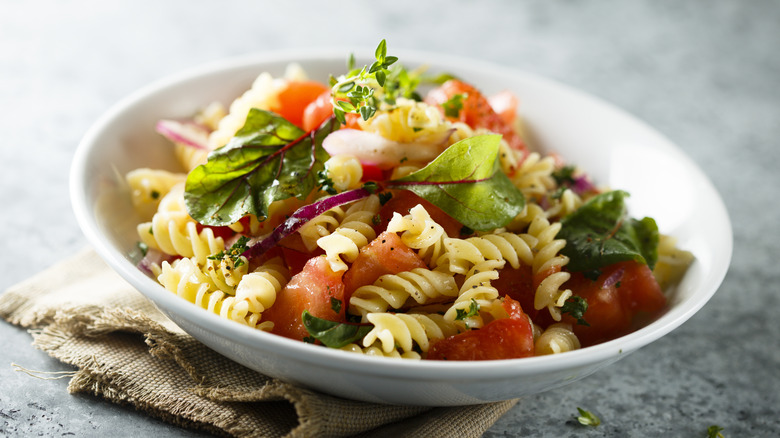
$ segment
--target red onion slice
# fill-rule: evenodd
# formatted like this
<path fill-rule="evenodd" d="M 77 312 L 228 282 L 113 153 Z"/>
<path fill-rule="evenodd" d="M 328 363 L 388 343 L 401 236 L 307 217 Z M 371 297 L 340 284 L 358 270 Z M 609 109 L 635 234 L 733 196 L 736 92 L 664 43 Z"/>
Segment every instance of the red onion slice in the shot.
<path fill-rule="evenodd" d="M 295 232 L 307 222 L 332 208 L 370 196 L 371 192 L 364 188 L 347 191 L 319 200 L 304 206 L 295 211 L 290 217 L 277 227 L 267 236 L 251 246 L 242 254 L 249 259 L 260 256 L 275 246 L 283 238 Z"/>
<path fill-rule="evenodd" d="M 209 150 L 208 144 L 209 130 L 205 127 L 197 123 L 190 121 L 183 122 L 171 120 L 160 120 L 156 126 L 156 131 L 173 142 L 182 144 L 199 149 L 205 150 Z"/>

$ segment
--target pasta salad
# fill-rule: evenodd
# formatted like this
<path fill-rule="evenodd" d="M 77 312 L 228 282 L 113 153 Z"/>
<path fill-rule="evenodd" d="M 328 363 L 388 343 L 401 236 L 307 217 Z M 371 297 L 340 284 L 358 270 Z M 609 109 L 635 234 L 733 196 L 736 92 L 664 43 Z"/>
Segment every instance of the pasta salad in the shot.
<path fill-rule="evenodd" d="M 371 65 L 356 68 L 351 58 L 345 73 L 325 83 L 309 79 L 301 67 L 291 64 L 281 78 L 262 72 L 249 89 L 226 107 L 217 102 L 206 105 L 189 120 L 160 120 L 156 130 L 167 139 L 182 168 L 180 172 L 146 168 L 132 170 L 126 176 L 134 206 L 142 219 L 137 228 L 143 258 L 138 265 L 169 291 L 223 318 L 291 339 L 367 355 L 432 360 L 489 360 L 561 353 L 601 343 L 625 335 L 657 318 L 666 309 L 666 291 L 680 281 L 694 256 L 676 247 L 673 238 L 660 234 L 653 218 L 631 218 L 626 209 L 627 192 L 594 186 L 586 174 L 557 155 L 543 155 L 526 140 L 516 96 L 506 91 L 486 97 L 477 86 L 449 74 L 430 75 L 424 68 L 408 70 L 388 54 L 383 40 Z"/>

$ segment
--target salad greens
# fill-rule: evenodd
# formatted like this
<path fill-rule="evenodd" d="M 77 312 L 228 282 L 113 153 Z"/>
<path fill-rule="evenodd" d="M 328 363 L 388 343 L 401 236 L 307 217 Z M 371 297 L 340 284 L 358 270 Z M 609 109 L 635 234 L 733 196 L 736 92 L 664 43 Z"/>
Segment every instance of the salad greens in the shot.
<path fill-rule="evenodd" d="M 589 272 L 596 271 L 605 266 L 624 261 L 632 260 L 647 265 L 652 269 L 657 258 L 657 250 L 659 234 L 655 221 L 648 217 L 639 220 L 628 217 L 625 201 L 629 194 L 624 191 L 610 191 L 593 197 L 574 212 L 561 220 L 562 227 L 557 237 L 567 241 L 567 245 L 560 251 L 571 259 L 567 267 L 570 271 Z"/>
<path fill-rule="evenodd" d="M 186 179 L 185 202 L 190 216 L 204 225 L 219 226 L 229 225 L 250 214 L 262 219 L 267 217 L 271 202 L 294 197 L 305 200 L 318 187 L 333 195 L 332 183 L 324 171 L 324 164 L 330 157 L 322 146 L 323 139 L 338 128 L 337 120 L 343 123 L 345 112 L 360 113 L 365 120 L 374 114 L 378 103 L 374 94 L 375 86 L 384 87 L 383 92 L 386 101 L 390 102 L 397 96 L 414 96 L 414 89 L 423 79 L 421 72 L 408 72 L 402 68 L 389 71 L 389 67 L 397 61 L 396 57 L 388 55 L 384 39 L 375 50 L 376 61 L 369 66 L 353 70 L 338 80 L 332 79 L 332 95 L 335 102 L 334 116 L 312 132 L 307 133 L 275 113 L 252 108 L 245 124 L 227 144 L 209 154 L 207 163 L 192 170 Z M 522 210 L 525 198 L 500 169 L 498 157 L 500 135 L 487 135 L 466 139 L 451 146 L 424 168 L 406 177 L 385 183 L 385 187 L 409 190 L 429 201 L 471 229 L 482 231 L 504 226 Z"/>
<path fill-rule="evenodd" d="M 295 197 L 305 199 L 320 181 L 317 174 L 324 169 L 324 162 L 331 157 L 322 147 L 323 139 L 339 126 L 331 118 L 313 132 L 307 133 L 275 113 L 252 108 L 249 113 L 245 124 L 226 145 L 210 153 L 206 164 L 198 166 L 188 174 L 185 187 L 185 202 L 190 216 L 202 224 L 216 226 L 230 225 L 250 213 L 265 219 L 270 204 L 275 201 Z"/>
<path fill-rule="evenodd" d="M 464 225 L 474 230 L 482 231 L 489 230 L 504 226 L 521 212 L 525 204 L 523 195 L 500 169 L 498 154 L 501 135 L 483 135 L 465 139 L 454 144 L 423 168 L 407 176 L 387 183 L 387 187 L 407 189 L 435 205 Z"/>
<path fill-rule="evenodd" d="M 360 69 L 354 69 L 354 57 L 350 57 L 349 64 L 351 71 L 338 79 L 332 77 L 330 83 L 332 90 L 332 100 L 334 108 L 334 115 L 342 124 L 346 124 L 345 113 L 352 113 L 360 114 L 363 120 L 367 120 L 374 115 L 378 108 L 378 99 L 374 96 L 377 85 L 380 90 L 385 87 L 387 78 L 390 73 L 389 67 L 397 61 L 397 57 L 387 55 L 386 41 L 383 39 L 375 51 L 375 61 L 369 66 L 365 66 Z"/>
<path fill-rule="evenodd" d="M 319 318 L 314 316 L 308 311 L 304 310 L 302 314 L 303 325 L 311 336 L 326 346 L 333 348 L 341 348 L 364 337 L 374 326 L 371 324 L 364 324 L 342 323 Z"/>

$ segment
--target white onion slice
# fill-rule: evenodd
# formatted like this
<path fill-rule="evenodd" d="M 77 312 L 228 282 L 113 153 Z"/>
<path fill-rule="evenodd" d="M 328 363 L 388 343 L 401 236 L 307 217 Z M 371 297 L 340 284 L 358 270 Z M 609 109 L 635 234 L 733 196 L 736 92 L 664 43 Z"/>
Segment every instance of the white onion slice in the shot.
<path fill-rule="evenodd" d="M 348 154 L 357 157 L 361 162 L 372 163 L 383 169 L 387 169 L 397 166 L 404 160 L 415 162 L 427 162 L 438 156 L 442 151 L 452 132 L 451 130 L 442 131 L 440 135 L 427 136 L 425 142 L 403 143 L 390 140 L 374 133 L 352 129 L 341 129 L 330 134 L 323 140 L 323 147 L 330 155 L 337 155 Z"/>

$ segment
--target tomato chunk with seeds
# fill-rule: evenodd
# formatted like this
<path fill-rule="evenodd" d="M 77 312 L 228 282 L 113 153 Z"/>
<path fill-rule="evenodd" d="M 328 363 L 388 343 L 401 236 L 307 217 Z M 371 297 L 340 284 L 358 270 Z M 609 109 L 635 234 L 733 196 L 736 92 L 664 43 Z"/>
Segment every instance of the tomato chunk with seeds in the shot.
<path fill-rule="evenodd" d="M 303 110 L 302 123 L 302 128 L 308 132 L 318 127 L 333 115 L 333 107 L 331 99 L 331 90 L 329 89 L 318 96 Z M 352 129 L 361 129 L 358 120 L 360 116 L 354 113 L 347 113 L 345 116 L 346 123 L 344 127 Z"/>
<path fill-rule="evenodd" d="M 302 322 L 302 312 L 307 309 L 313 316 L 333 321 L 345 322 L 344 286 L 341 273 L 331 271 L 330 265 L 324 257 L 313 257 L 307 262 L 299 273 L 293 276 L 277 297 L 274 305 L 263 313 L 262 320 L 274 322 L 273 333 L 293 339 L 302 340 L 309 335 Z"/>
<path fill-rule="evenodd" d="M 442 105 L 458 94 L 462 96 L 462 107 L 459 111 L 457 117 L 448 118 L 465 123 L 474 129 L 483 128 L 502 135 L 509 145 L 518 150 L 527 151 L 526 145 L 510 123 L 503 118 L 508 116 L 508 109 L 502 109 L 505 115 L 503 117 L 494 110 L 489 101 L 476 87 L 461 81 L 453 79 L 430 91 L 425 100 L 429 104 L 437 106 L 443 110 Z"/>
<path fill-rule="evenodd" d="M 581 273 L 573 273 L 566 285 L 574 294 L 586 299 L 588 306 L 583 318 L 590 326 L 579 325 L 571 316 L 564 314 L 563 320 L 572 324 L 574 332 L 578 337 L 583 347 L 605 342 L 627 334 L 657 317 L 666 306 L 666 298 L 647 265 L 630 261 L 613 264 L 602 269 L 599 276 L 595 281 L 587 278 Z"/>
<path fill-rule="evenodd" d="M 493 360 L 529 357 L 534 355 L 534 343 L 532 326 L 527 316 L 523 313 L 521 305 L 517 301 L 505 296 L 503 305 L 509 314 L 509 318 L 494 320 L 480 329 L 467 331 L 441 340 L 434 341 L 429 349 L 427 358 L 434 360 Z"/>
<path fill-rule="evenodd" d="M 405 245 L 397 234 L 384 232 L 367 245 L 361 248 L 358 256 L 344 275 L 347 303 L 353 291 L 361 286 L 373 284 L 381 276 L 387 274 L 395 274 L 420 267 L 427 267 L 422 259 L 411 249 Z"/>
<path fill-rule="evenodd" d="M 324 85 L 315 81 L 290 81 L 284 89 L 278 94 L 279 107 L 270 109 L 297 126 L 304 128 L 305 111 L 311 103 L 317 100 L 324 92 L 330 90 Z"/>

